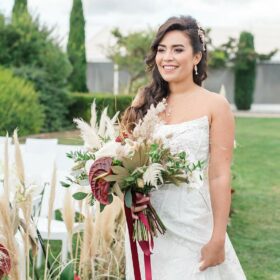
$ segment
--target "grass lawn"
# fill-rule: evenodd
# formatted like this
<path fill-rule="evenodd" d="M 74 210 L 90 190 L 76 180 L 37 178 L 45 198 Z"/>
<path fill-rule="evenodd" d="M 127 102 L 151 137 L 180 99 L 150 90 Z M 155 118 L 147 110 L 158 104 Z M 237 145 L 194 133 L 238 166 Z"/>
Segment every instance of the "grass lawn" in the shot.
<path fill-rule="evenodd" d="M 236 191 L 233 197 L 233 207 L 235 212 L 232 217 L 230 226 L 228 232 L 238 256 L 247 276 L 248 280 L 280 280 L 280 170 L 280 118 L 236 118 L 236 139 L 238 147 L 235 151 L 233 170 L 236 177 L 233 182 L 233 186 Z M 77 131 L 71 134 L 58 134 L 54 136 L 59 137 L 59 143 L 81 144 Z"/>
<path fill-rule="evenodd" d="M 237 118 L 236 125 L 236 140 L 238 146 L 235 152 L 233 170 L 237 177 L 233 182 L 233 186 L 236 191 L 233 197 L 233 206 L 235 213 L 232 218 L 228 232 L 235 248 L 238 256 L 249 280 L 276 280 L 280 279 L 280 170 L 280 119 L 250 118 Z"/>

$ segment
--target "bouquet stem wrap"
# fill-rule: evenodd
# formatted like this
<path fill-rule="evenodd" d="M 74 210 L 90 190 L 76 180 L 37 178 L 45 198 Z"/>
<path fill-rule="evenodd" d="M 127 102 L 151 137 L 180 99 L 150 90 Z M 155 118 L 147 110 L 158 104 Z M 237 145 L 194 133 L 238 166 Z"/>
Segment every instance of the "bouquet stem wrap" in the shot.
<path fill-rule="evenodd" d="M 145 279 L 148 280 L 152 280 L 151 257 L 152 250 L 154 245 L 153 240 L 151 229 L 149 224 L 148 217 L 142 212 L 141 211 L 138 215 L 140 221 L 144 226 L 146 230 L 148 233 L 148 240 L 143 240 L 138 242 L 144 254 L 145 275 Z M 133 263 L 134 273 L 135 280 L 141 280 L 141 274 L 140 270 L 139 263 L 137 248 L 137 242 L 133 237 L 133 225 L 135 222 L 132 217 L 131 211 L 132 210 L 125 205 L 124 204 L 125 209 L 126 219 L 128 228 L 130 243 L 132 258 Z M 134 203 L 136 199 L 136 198 L 134 193 L 133 198 Z M 137 193 L 138 199 L 140 194 L 138 194 Z"/>

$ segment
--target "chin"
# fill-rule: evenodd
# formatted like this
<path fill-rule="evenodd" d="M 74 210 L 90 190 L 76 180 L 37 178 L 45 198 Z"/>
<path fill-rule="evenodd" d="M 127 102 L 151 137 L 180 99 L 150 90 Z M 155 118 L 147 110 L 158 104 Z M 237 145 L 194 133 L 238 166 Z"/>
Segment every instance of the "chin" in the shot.
<path fill-rule="evenodd" d="M 163 80 L 164 80 L 169 83 L 172 82 L 178 82 L 178 77 L 174 77 L 165 75 L 162 75 Z"/>

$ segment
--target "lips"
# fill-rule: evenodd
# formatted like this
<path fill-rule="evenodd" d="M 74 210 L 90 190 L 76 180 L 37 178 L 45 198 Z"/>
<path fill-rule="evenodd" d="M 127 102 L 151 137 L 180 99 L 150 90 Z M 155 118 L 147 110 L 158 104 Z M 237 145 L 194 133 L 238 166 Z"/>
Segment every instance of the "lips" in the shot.
<path fill-rule="evenodd" d="M 163 65 L 162 68 L 163 68 L 165 72 L 171 72 L 178 68 L 178 66 L 172 65 Z"/>

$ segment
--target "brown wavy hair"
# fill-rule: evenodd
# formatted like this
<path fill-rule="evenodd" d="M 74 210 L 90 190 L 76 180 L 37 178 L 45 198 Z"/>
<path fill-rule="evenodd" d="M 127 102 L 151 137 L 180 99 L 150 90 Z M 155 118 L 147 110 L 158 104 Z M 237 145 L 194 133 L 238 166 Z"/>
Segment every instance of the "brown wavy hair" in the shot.
<path fill-rule="evenodd" d="M 176 30 L 183 31 L 189 38 L 194 54 L 201 52 L 203 56 L 197 66 L 198 70 L 198 75 L 195 74 L 193 69 L 193 79 L 196 84 L 200 86 L 202 85 L 202 81 L 207 78 L 207 49 L 204 41 L 204 46 L 201 38 L 198 34 L 199 29 L 205 34 L 204 30 L 200 27 L 195 19 L 190 16 L 181 16 L 179 17 L 172 17 L 160 26 L 154 40 L 151 45 L 149 53 L 145 60 L 148 73 L 150 73 L 152 78 L 151 83 L 140 90 L 130 106 L 125 111 L 122 117 L 121 124 L 122 129 L 130 133 L 134 128 L 136 123 L 143 118 L 152 104 L 156 106 L 162 99 L 167 97 L 170 92 L 168 83 L 161 76 L 157 67 L 155 60 L 159 43 L 161 42 L 166 33 Z"/>

